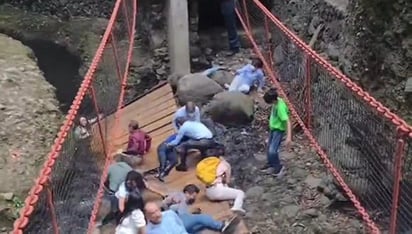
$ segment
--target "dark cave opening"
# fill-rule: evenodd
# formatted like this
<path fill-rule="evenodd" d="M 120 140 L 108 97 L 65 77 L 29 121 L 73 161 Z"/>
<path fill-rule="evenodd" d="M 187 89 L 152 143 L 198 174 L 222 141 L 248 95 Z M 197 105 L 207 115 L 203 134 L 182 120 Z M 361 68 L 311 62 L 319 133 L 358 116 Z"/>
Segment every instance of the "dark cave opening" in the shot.
<path fill-rule="evenodd" d="M 42 39 L 34 39 L 30 40 L 21 40 L 23 44 L 24 44 L 32 49 L 37 59 L 37 63 L 39 67 L 44 73 L 44 77 L 49 83 L 55 87 L 56 91 L 56 97 L 60 104 L 60 108 L 63 113 L 66 113 L 69 109 L 81 83 L 82 79 L 81 75 L 79 74 L 79 70 L 82 65 L 82 61 L 80 57 L 68 51 L 66 47 L 57 44 L 51 41 Z"/>

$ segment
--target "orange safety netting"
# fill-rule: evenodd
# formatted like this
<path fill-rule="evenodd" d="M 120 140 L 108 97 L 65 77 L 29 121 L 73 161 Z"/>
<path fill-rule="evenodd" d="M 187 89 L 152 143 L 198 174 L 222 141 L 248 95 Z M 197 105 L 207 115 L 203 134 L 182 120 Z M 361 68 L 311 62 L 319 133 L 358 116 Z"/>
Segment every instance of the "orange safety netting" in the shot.
<path fill-rule="evenodd" d="M 359 212 L 369 230 L 373 233 L 379 233 L 383 230 L 388 230 L 392 233 L 408 232 L 412 226 L 412 128 L 349 79 L 313 50 L 285 26 L 259 0 L 241 0 L 237 12 L 243 27 L 258 56 L 263 60 L 266 73 L 289 105 L 293 116 L 303 130 L 330 172 Z M 21 216 L 15 223 L 14 233 L 82 233 L 91 231 L 101 202 L 103 183 L 107 175 L 107 168 L 111 161 L 109 154 L 113 150 L 105 136 L 116 134 L 117 124 L 110 126 L 102 126 L 105 122 L 97 119 L 97 127 L 91 129 L 91 134 L 100 140 L 92 142 L 76 139 L 76 122 L 83 114 L 91 118 L 102 112 L 105 116 L 114 113 L 117 120 L 122 112 L 123 100 L 133 46 L 136 22 L 137 2 L 132 0 L 118 0 L 100 45 L 47 160 L 45 166 L 26 200 Z M 263 29 L 264 33 L 257 33 L 259 28 Z"/>
<path fill-rule="evenodd" d="M 121 115 L 129 69 L 132 57 L 136 26 L 137 0 L 117 0 L 103 37 L 62 127 L 41 172 L 39 177 L 26 200 L 19 219 L 15 221 L 13 233 L 87 233 L 89 222 L 93 221 L 100 202 L 102 195 L 102 185 L 107 173 L 107 167 L 111 160 L 109 152 L 112 152 L 110 142 L 106 141 L 106 136 L 116 135 L 117 125 L 105 126 L 104 117 L 114 113 L 116 119 Z M 85 117 L 87 121 L 85 128 L 79 127 L 80 117 Z"/>
<path fill-rule="evenodd" d="M 392 233 L 401 233 L 411 231 L 412 224 L 412 128 L 400 118 L 363 90 L 317 53 L 290 30 L 271 12 L 259 0 L 241 0 L 237 12 L 243 27 L 256 53 L 264 62 L 264 67 L 273 84 L 287 101 L 293 115 L 330 172 L 358 211 L 371 233 L 379 233 L 384 230 L 388 230 Z"/>

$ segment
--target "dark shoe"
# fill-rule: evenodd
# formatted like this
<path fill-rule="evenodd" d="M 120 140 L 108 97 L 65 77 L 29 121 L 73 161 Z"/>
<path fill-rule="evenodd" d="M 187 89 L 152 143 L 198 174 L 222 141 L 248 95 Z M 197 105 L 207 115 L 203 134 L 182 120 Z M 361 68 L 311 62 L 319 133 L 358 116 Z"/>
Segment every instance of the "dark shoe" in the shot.
<path fill-rule="evenodd" d="M 238 225 L 240 222 L 240 218 L 236 215 L 234 215 L 234 216 L 229 219 L 230 220 L 224 221 L 224 225 L 222 229 L 221 230 L 222 233 L 227 234 L 234 234 Z"/>
<path fill-rule="evenodd" d="M 176 166 L 176 170 L 179 171 L 187 171 L 188 170 L 186 165 L 182 164 L 178 164 L 180 165 Z"/>

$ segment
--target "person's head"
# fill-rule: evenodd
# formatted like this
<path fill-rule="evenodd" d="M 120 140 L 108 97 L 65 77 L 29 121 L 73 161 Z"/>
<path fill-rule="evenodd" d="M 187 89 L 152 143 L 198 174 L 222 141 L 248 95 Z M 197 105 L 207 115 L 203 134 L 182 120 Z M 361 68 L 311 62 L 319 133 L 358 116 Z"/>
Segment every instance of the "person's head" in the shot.
<path fill-rule="evenodd" d="M 140 192 L 138 190 L 134 190 L 130 192 L 129 193 L 126 198 L 124 211 L 120 217 L 118 217 L 118 223 L 121 223 L 124 218 L 128 216 L 135 210 L 139 210 L 143 211 L 144 207 L 144 201 L 142 197 Z"/>
<path fill-rule="evenodd" d="M 183 189 L 183 193 L 185 194 L 187 203 L 189 204 L 193 204 L 195 202 L 196 198 L 200 191 L 200 190 L 196 185 L 192 184 L 187 184 Z"/>
<path fill-rule="evenodd" d="M 156 203 L 152 202 L 148 202 L 145 206 L 145 209 L 144 207 L 146 217 L 151 223 L 156 224 L 160 224 L 162 220 L 162 215 L 161 211 L 159 207 Z"/>
<path fill-rule="evenodd" d="M 187 117 L 177 117 L 176 119 L 176 123 L 178 127 L 179 127 L 185 123 L 188 119 Z"/>
<path fill-rule="evenodd" d="M 275 104 L 277 102 L 278 98 L 278 94 L 276 90 L 277 89 L 272 88 L 270 89 L 265 93 L 263 97 L 264 101 L 268 104 Z"/>
<path fill-rule="evenodd" d="M 195 114 L 196 106 L 192 101 L 190 101 L 186 103 L 185 108 L 187 115 L 188 118 L 193 118 Z"/>
<path fill-rule="evenodd" d="M 125 181 L 125 185 L 128 192 L 129 190 L 129 192 L 134 190 L 137 189 L 141 192 L 146 188 L 143 176 L 139 173 L 133 170 L 127 174 Z"/>
<path fill-rule="evenodd" d="M 131 120 L 129 123 L 128 127 L 129 131 L 129 132 L 133 132 L 139 129 L 139 123 L 135 120 Z"/>
<path fill-rule="evenodd" d="M 122 162 L 126 163 L 132 168 L 137 168 L 140 164 L 141 163 L 137 160 L 134 160 L 133 156 L 121 154 L 117 154 L 116 156 L 115 154 L 114 160 L 117 162 Z"/>
<path fill-rule="evenodd" d="M 81 116 L 79 119 L 79 125 L 85 127 L 87 126 L 88 122 L 86 117 Z"/>
<path fill-rule="evenodd" d="M 263 67 L 263 63 L 261 59 L 259 58 L 253 58 L 252 61 L 252 65 L 257 69 L 259 69 Z"/>

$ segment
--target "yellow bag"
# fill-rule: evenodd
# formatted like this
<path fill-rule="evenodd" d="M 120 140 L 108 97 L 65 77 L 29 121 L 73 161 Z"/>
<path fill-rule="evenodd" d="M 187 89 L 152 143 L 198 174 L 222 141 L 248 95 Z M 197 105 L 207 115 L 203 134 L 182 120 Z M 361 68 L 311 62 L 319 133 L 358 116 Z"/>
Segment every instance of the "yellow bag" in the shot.
<path fill-rule="evenodd" d="M 216 180 L 217 176 L 217 175 L 216 171 L 218 166 L 221 161 L 219 157 L 211 156 L 213 157 L 208 157 L 202 160 L 197 164 L 196 169 L 196 175 L 198 179 L 206 185 L 210 185 Z"/>

